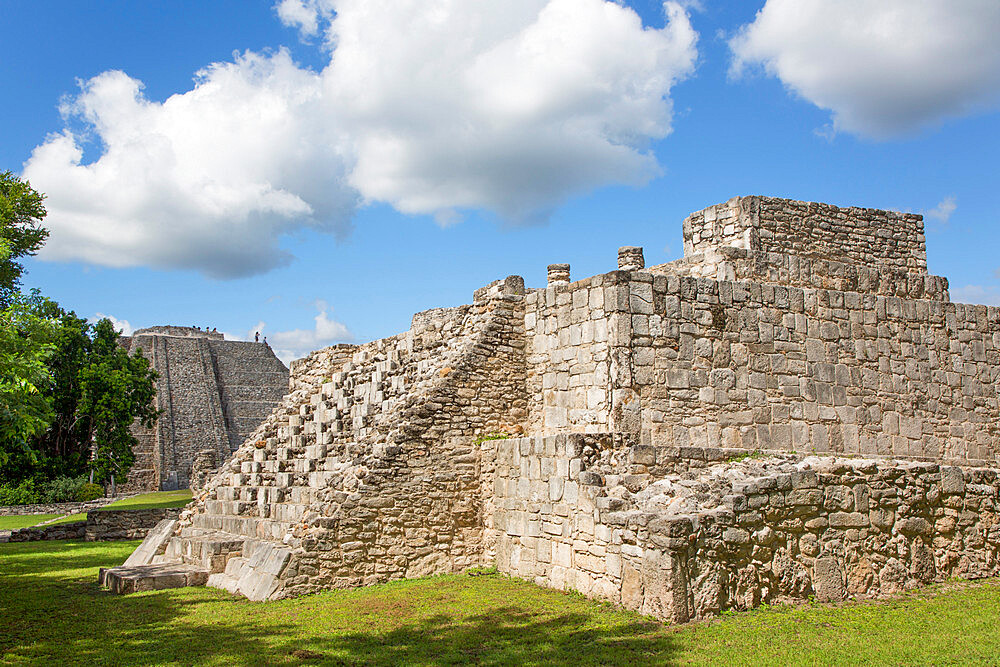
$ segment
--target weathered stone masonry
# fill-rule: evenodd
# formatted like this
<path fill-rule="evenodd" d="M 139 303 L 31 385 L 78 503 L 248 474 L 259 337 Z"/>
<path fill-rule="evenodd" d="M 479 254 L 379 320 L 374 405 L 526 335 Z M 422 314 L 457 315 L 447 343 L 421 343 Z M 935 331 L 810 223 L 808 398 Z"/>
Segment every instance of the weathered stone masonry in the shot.
<path fill-rule="evenodd" d="M 362 345 L 326 348 L 293 365 L 289 394 L 221 469 L 171 532 L 146 550 L 148 563 L 195 568 L 184 575 L 261 600 L 489 564 L 544 585 L 573 589 L 677 622 L 772 600 L 882 595 L 950 576 L 979 577 L 998 572 L 997 467 L 1000 432 L 1000 309 L 949 303 L 947 280 L 928 274 L 920 216 L 750 196 L 704 210 L 685 220 L 685 259 L 646 269 L 640 248 L 622 248 L 617 271 L 570 283 L 568 265 L 551 265 L 546 289 L 526 289 L 516 276 L 476 291 L 472 305 L 420 313 L 405 334 Z"/>
<path fill-rule="evenodd" d="M 209 448 L 217 452 L 219 460 L 225 460 L 276 406 L 287 390 L 289 372 L 268 346 L 261 343 L 224 340 L 223 334 L 185 327 L 161 326 L 136 331 L 131 337 L 122 339 L 122 343 L 133 355 L 140 349 L 160 376 L 157 382 L 157 406 L 164 412 L 152 430 L 136 425 L 133 430 L 139 442 L 135 450 L 136 461 L 126 486 L 131 490 L 167 490 L 188 487 L 193 459 L 199 451 Z"/>
<path fill-rule="evenodd" d="M 932 463 L 825 457 L 779 457 L 730 461 L 736 450 L 683 451 L 678 448 L 628 445 L 627 440 L 603 435 L 566 434 L 500 441 L 494 493 L 498 507 L 491 527 L 499 536 L 496 558 L 499 569 L 545 585 L 573 589 L 667 620 L 682 622 L 732 608 L 745 609 L 767 602 L 815 597 L 822 601 L 842 600 L 849 595 L 884 596 L 948 577 L 983 577 L 997 574 L 1000 554 L 996 469 L 950 467 Z"/>

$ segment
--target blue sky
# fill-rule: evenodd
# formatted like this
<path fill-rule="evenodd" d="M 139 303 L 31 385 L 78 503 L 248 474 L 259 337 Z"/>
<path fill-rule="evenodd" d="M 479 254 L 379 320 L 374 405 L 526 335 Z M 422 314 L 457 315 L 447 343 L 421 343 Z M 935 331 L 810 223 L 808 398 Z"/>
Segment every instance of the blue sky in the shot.
<path fill-rule="evenodd" d="M 78 2 L 5 0 L 0 6 L 0 168 L 25 174 L 48 197 L 51 238 L 43 254 L 29 261 L 26 282 L 83 316 L 109 315 L 136 328 L 164 323 L 213 327 L 243 338 L 259 327 L 286 359 L 339 340 L 364 341 L 404 331 L 415 311 L 469 302 L 474 288 L 510 274 L 522 274 L 530 286 L 544 285 L 546 264 L 569 261 L 575 278 L 613 269 L 619 245 L 643 245 L 648 265 L 681 256 L 681 222 L 688 213 L 736 195 L 760 194 L 925 213 L 930 271 L 950 278 L 953 299 L 1000 305 L 1000 192 L 996 154 L 1000 154 L 1000 4 L 975 0 L 800 0 L 607 3 L 600 0 L 518 0 L 505 3 L 349 0 Z"/>

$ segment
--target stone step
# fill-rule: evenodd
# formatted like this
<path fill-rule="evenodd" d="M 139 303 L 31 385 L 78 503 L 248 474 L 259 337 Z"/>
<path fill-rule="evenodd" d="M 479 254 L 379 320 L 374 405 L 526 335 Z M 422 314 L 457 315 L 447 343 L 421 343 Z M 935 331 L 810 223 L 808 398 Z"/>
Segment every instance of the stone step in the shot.
<path fill-rule="evenodd" d="M 206 509 L 211 513 L 220 514 L 245 513 L 245 510 L 233 511 L 236 505 L 229 505 L 229 510 L 221 510 L 222 505 L 211 505 L 207 503 L 240 503 L 248 508 L 263 498 L 265 503 L 289 502 L 299 504 L 308 504 L 317 500 L 321 489 L 302 485 L 283 489 L 272 486 L 216 487 L 217 500 L 206 501 Z"/>
<path fill-rule="evenodd" d="M 207 513 L 223 515 L 245 515 L 256 511 L 255 504 L 247 501 L 231 500 L 205 500 L 205 510 Z"/>
<path fill-rule="evenodd" d="M 290 560 L 291 550 L 274 542 L 248 540 L 244 556 L 231 558 L 224 572 L 212 574 L 207 581 L 208 585 L 226 590 L 234 594 L 242 595 L 253 601 L 273 599 L 279 594 L 281 586 L 280 576 Z"/>
<path fill-rule="evenodd" d="M 217 531 L 240 536 L 244 538 L 270 539 L 281 541 L 293 523 L 253 517 L 245 517 L 226 515 L 206 514 L 195 515 L 192 519 L 192 528 Z"/>
<path fill-rule="evenodd" d="M 169 542 L 164 555 L 166 558 L 198 566 L 206 569 L 211 573 L 223 571 L 229 558 L 241 554 L 246 538 L 242 536 L 216 532 L 199 532 L 172 538 Z"/>
<path fill-rule="evenodd" d="M 206 501 L 204 514 L 219 517 L 242 518 L 250 518 L 266 520 L 273 520 L 288 523 L 296 523 L 308 509 L 311 501 L 301 502 L 245 503 L 237 501 Z"/>
<path fill-rule="evenodd" d="M 101 568 L 99 572 L 99 584 L 109 588 L 112 594 L 124 594 L 190 586 L 199 586 L 207 583 L 210 574 L 207 569 L 185 563 L 165 563 L 134 566 L 121 566 L 110 568 Z"/>
<path fill-rule="evenodd" d="M 123 565 L 129 567 L 149 564 L 154 562 L 154 558 L 163 554 L 178 522 L 174 519 L 164 519 L 157 523 L 137 549 L 128 558 Z"/>
<path fill-rule="evenodd" d="M 309 507 L 309 504 L 287 503 L 279 503 L 270 507 L 269 518 L 273 520 L 287 524 L 293 524 L 299 522 Z"/>

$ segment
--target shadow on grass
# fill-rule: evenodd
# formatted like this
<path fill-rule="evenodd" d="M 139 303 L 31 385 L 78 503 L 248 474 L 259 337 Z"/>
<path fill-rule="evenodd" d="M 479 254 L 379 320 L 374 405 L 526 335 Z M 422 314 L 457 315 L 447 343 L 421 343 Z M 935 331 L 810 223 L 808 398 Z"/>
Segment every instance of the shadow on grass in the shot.
<path fill-rule="evenodd" d="M 0 553 L 0 576 L 21 575 L 19 576 L 59 577 L 55 572 L 114 566 L 122 563 L 140 542 L 136 541 L 120 542 L 115 543 L 122 555 L 117 562 L 109 562 L 109 555 L 105 550 L 92 548 L 95 543 L 89 543 L 78 540 L 59 540 L 57 541 L 10 543 L 3 545 L 3 549 Z"/>
<path fill-rule="evenodd" d="M 672 642 L 668 636 L 654 633 L 661 626 L 648 622 L 634 622 L 593 628 L 593 617 L 573 613 L 543 617 L 514 608 L 502 608 L 481 615 L 457 619 L 447 615 L 438 615 L 414 624 L 405 625 L 382 635 L 359 632 L 315 642 L 315 651 L 332 664 L 394 665 L 405 664 L 478 664 L 497 665 L 554 664 L 611 665 L 664 664 L 672 652 Z"/>
<path fill-rule="evenodd" d="M 468 613 L 456 600 L 444 599 L 420 614 L 399 603 L 378 610 L 375 617 L 365 613 L 365 604 L 318 599 L 314 608 L 302 608 L 294 602 L 252 603 L 209 588 L 187 588 L 116 597 L 96 587 L 96 568 L 131 547 L 104 543 L 52 542 L 0 551 L 0 661 L 65 664 L 330 664 L 339 665 L 454 664 L 511 665 L 536 664 L 664 664 L 673 651 L 673 643 L 658 624 L 619 616 L 548 610 L 543 603 L 530 611 L 502 601 L 480 613 Z"/>

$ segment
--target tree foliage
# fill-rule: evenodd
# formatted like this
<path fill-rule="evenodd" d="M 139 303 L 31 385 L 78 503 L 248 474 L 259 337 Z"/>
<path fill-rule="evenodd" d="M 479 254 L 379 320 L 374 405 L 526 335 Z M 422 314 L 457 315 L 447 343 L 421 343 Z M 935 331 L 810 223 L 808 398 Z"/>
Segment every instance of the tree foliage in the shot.
<path fill-rule="evenodd" d="M 94 325 L 34 291 L 26 295 L 19 290 L 24 269 L 18 259 L 36 253 L 49 234 L 40 224 L 46 213 L 42 204 L 44 197 L 8 171 L 0 173 L 0 484 L 27 489 L 34 486 L 41 488 L 62 476 L 75 479 L 90 470 L 99 481 L 124 481 L 134 461 L 131 427 L 136 420 L 151 427 L 159 414 L 154 405 L 156 373 L 141 353 L 132 358 L 119 343 L 119 334 L 107 318 Z"/>
<path fill-rule="evenodd" d="M 20 179 L 9 171 L 0 172 L 0 239 L 3 243 L 3 253 L 0 257 L 0 306 L 5 307 L 16 294 L 24 271 L 23 265 L 18 261 L 21 257 L 33 255 L 44 243 L 49 233 L 40 223 L 47 213 L 43 205 L 44 196 L 32 189 L 29 183 Z"/>
<path fill-rule="evenodd" d="M 54 321 L 44 315 L 48 302 L 35 292 L 28 296 L 14 293 L 0 313 L 0 478 L 16 476 L 38 464 L 39 459 L 31 441 L 47 429 L 53 417 L 52 374 L 47 364 L 54 350 L 57 327 Z"/>
<path fill-rule="evenodd" d="M 80 396 L 76 411 L 79 419 L 85 419 L 93 446 L 93 458 L 90 465 L 100 480 L 123 481 L 134 463 L 133 448 L 137 441 L 131 430 L 132 423 L 137 420 L 146 427 L 153 427 L 160 412 L 154 406 L 156 373 L 150 367 L 150 362 L 140 353 L 132 357 L 118 343 L 118 334 L 109 320 L 103 319 L 94 326 L 94 333 L 87 362 L 79 376 Z"/>

